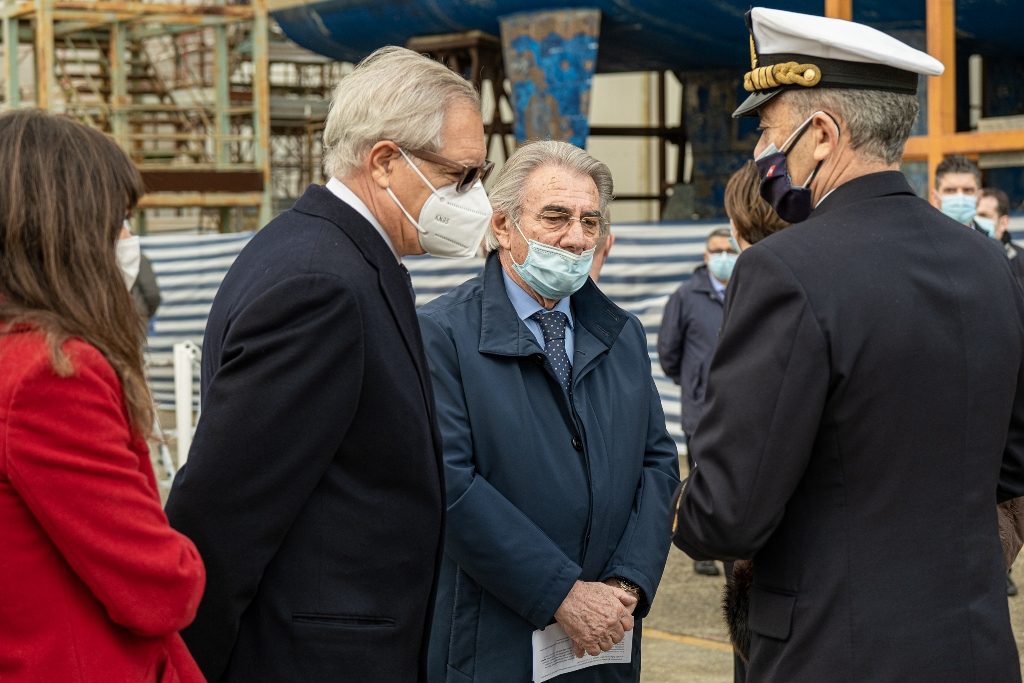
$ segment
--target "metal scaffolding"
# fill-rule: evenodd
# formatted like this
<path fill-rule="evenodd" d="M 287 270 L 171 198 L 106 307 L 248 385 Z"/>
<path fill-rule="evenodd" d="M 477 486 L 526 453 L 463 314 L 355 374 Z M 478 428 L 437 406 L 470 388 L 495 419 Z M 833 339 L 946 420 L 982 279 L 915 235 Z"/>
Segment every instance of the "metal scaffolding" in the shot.
<path fill-rule="evenodd" d="M 221 230 L 230 227 L 233 209 L 246 209 L 262 224 L 271 218 L 270 102 L 268 76 L 268 17 L 265 0 L 241 3 L 225 0 L 187 0 L 178 2 L 91 0 L 0 0 L 3 54 L 2 87 L 4 109 L 33 106 L 67 114 L 111 135 L 130 155 L 142 172 L 148 191 L 140 205 L 140 221 L 144 227 L 146 210 L 195 207 L 219 212 Z"/>

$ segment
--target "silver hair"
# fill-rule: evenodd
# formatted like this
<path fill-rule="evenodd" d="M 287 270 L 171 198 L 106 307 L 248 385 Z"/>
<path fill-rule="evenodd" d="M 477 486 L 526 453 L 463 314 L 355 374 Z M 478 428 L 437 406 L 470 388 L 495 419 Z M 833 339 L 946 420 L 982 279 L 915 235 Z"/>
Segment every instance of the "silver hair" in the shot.
<path fill-rule="evenodd" d="M 613 197 L 613 180 L 609 168 L 580 148 L 565 142 L 548 140 L 527 142 L 516 150 L 505 162 L 488 193 L 494 212 L 502 215 L 514 222 L 518 222 L 521 215 L 526 180 L 535 170 L 547 166 L 557 166 L 576 174 L 589 176 L 597 187 L 601 214 L 605 218 L 600 239 L 604 238 L 609 230 L 609 204 Z M 486 246 L 488 253 L 500 247 L 492 225 L 486 236 Z"/>
<path fill-rule="evenodd" d="M 906 143 L 919 111 L 919 103 L 916 95 L 875 90 L 832 88 L 816 88 L 804 90 L 791 90 L 780 95 L 793 107 L 799 118 L 803 119 L 820 110 L 837 114 L 845 121 L 845 128 L 840 134 L 848 136 L 851 148 L 866 157 L 880 159 L 889 164 L 898 163 L 902 158 Z"/>
<path fill-rule="evenodd" d="M 330 176 L 342 178 L 361 166 L 365 156 L 372 146 L 382 140 L 392 140 L 404 148 L 437 151 L 443 146 L 442 133 L 445 114 L 454 103 L 465 102 L 480 110 L 479 94 L 471 83 L 435 60 L 401 47 L 387 46 L 373 52 L 341 79 L 336 88 L 323 133 L 324 170 Z"/>

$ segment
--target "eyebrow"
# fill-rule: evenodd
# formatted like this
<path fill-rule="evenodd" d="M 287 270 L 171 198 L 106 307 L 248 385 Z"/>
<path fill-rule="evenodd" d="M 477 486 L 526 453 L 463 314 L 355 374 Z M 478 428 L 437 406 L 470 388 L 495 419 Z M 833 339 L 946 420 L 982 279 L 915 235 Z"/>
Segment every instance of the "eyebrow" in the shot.
<path fill-rule="evenodd" d="M 540 213 L 551 211 L 556 211 L 570 215 L 574 215 L 572 209 L 564 206 L 553 204 L 548 204 L 541 208 L 539 212 Z M 581 217 L 596 216 L 602 216 L 600 210 L 581 211 Z"/>

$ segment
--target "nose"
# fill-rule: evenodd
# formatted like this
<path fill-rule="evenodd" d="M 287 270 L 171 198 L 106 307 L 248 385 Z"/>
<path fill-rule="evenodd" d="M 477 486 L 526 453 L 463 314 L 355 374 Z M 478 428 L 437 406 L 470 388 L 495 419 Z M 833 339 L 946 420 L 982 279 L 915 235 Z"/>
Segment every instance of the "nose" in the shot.
<path fill-rule="evenodd" d="M 570 221 L 564 232 L 560 241 L 560 248 L 578 254 L 595 246 L 596 242 L 592 237 L 588 236 L 581 222 L 576 216 Z"/>

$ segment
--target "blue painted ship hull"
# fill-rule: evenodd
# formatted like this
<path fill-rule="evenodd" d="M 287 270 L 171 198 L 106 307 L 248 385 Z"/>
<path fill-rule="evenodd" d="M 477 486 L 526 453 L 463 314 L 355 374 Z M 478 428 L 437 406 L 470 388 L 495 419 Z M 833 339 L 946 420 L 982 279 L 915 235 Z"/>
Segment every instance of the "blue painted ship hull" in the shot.
<path fill-rule="evenodd" d="M 499 18 L 514 13 L 565 8 L 592 8 L 601 10 L 602 19 L 597 71 L 608 72 L 667 69 L 694 70 L 742 67 L 749 58 L 743 15 L 752 4 L 821 15 L 824 0 L 634 0 L 518 0 L 325 0 L 274 12 L 274 16 L 288 37 L 306 48 L 338 60 L 357 61 L 381 45 L 404 44 L 411 37 L 477 29 L 499 36 Z M 1019 0 L 958 0 L 957 5 L 958 34 L 978 51 L 1024 56 L 1024 45 L 1019 38 L 1020 25 L 1024 24 L 1024 3 Z M 854 0 L 854 19 L 898 35 L 924 32 L 925 3 L 878 0 Z"/>

